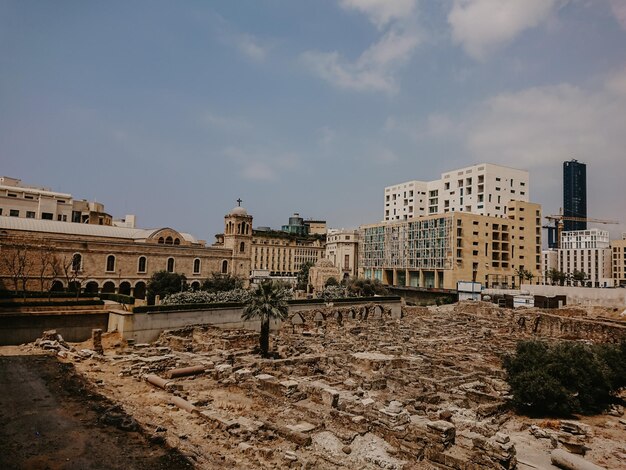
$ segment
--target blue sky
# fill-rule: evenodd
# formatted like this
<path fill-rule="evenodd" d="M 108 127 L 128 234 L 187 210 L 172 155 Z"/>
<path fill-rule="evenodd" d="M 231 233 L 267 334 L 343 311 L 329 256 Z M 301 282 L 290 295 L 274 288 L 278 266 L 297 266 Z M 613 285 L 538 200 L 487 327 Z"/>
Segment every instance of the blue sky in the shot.
<path fill-rule="evenodd" d="M 436 180 L 442 171 L 486 161 L 530 170 L 532 201 L 543 204 L 545 213 L 554 213 L 561 207 L 561 163 L 574 157 L 588 164 L 589 216 L 626 221 L 626 0 L 368 0 L 106 1 L 4 1 L 0 5 L 0 173 L 105 204 L 112 216 L 135 213 L 141 227 L 170 226 L 210 241 L 222 228 L 223 217 L 240 197 L 258 225 L 280 227 L 294 211 L 307 218 L 326 219 L 332 227 L 352 227 L 381 220 L 383 187 L 410 179 Z M 610 226 L 615 236 L 626 227 Z"/>

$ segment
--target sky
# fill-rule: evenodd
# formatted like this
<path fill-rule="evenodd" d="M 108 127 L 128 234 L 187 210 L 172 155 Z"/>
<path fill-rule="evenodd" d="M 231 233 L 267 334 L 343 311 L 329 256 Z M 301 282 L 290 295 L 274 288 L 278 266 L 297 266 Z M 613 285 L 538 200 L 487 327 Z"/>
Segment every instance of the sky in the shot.
<path fill-rule="evenodd" d="M 135 213 L 139 227 L 171 227 L 211 242 L 223 228 L 223 218 L 241 197 L 256 226 L 280 227 L 294 211 L 306 218 L 325 219 L 331 227 L 355 227 L 383 219 L 383 188 L 406 180 L 437 180 L 442 172 L 487 161 L 530 171 L 530 200 L 542 204 L 544 214 L 557 213 L 562 205 L 562 162 L 574 158 L 587 164 L 588 217 L 619 220 L 621 225 L 600 225 L 617 237 L 626 227 L 626 0 L 273 0 L 173 1 L 0 0 L 0 174 L 101 203 L 114 218 Z"/>

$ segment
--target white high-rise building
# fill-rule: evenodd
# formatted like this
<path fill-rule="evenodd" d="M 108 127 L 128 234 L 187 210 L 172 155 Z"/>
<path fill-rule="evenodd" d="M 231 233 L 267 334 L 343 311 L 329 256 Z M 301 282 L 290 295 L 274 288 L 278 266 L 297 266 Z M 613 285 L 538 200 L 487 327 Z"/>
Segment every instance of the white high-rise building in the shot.
<path fill-rule="evenodd" d="M 443 173 L 440 179 L 427 182 L 414 180 L 386 187 L 384 195 L 384 221 L 407 220 L 421 216 L 451 212 L 466 212 L 495 217 L 507 217 L 506 210 L 509 201 L 515 200 L 529 203 L 529 173 L 526 171 L 488 163 L 482 163 L 468 167 Z"/>
<path fill-rule="evenodd" d="M 542 272 L 545 277 L 544 283 L 555 282 L 549 278 L 550 269 L 555 269 L 566 274 L 566 285 L 582 284 L 593 287 L 612 287 L 614 283 L 612 275 L 611 244 L 608 231 L 595 228 L 587 230 L 579 230 L 561 233 L 561 249 L 542 251 Z M 576 281 L 574 277 L 575 272 L 585 273 L 585 279 Z"/>

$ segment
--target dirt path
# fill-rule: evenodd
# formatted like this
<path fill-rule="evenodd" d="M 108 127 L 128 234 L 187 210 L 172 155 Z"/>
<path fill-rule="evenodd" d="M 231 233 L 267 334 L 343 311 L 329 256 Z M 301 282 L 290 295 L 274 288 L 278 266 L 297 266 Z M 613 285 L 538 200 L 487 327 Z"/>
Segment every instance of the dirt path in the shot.
<path fill-rule="evenodd" d="M 129 469 L 146 470 L 171 469 L 178 470 L 193 468 L 179 452 L 148 441 L 139 431 L 124 431 L 112 425 L 101 423 L 104 411 L 111 407 L 111 403 L 93 391 L 80 376 L 75 374 L 72 366 L 58 362 L 55 357 L 40 355 L 14 355 L 14 350 L 0 348 L 0 469 L 79 469 L 83 470 L 108 469 Z"/>

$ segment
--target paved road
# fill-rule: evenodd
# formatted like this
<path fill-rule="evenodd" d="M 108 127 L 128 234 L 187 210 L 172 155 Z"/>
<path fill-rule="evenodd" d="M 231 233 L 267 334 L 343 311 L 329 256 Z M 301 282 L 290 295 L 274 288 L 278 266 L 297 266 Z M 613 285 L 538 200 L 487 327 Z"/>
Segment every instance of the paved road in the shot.
<path fill-rule="evenodd" d="M 75 375 L 71 366 L 58 362 L 55 357 L 38 355 L 13 355 L 15 350 L 0 348 L 0 469 L 57 469 L 70 470 L 131 469 L 144 470 L 171 469 L 178 470 L 193 468 L 179 453 L 150 442 L 139 432 L 125 432 L 113 426 L 101 424 L 97 419 L 110 404 L 90 390 L 79 376 Z"/>

